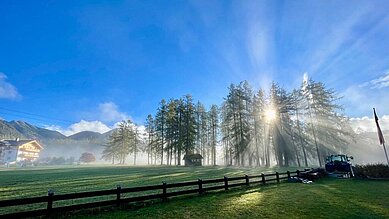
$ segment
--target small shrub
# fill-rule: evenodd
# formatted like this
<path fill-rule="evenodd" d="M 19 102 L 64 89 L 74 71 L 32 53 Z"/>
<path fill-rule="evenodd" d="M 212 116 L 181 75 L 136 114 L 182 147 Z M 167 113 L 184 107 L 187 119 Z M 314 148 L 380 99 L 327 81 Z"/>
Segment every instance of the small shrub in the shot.
<path fill-rule="evenodd" d="M 82 154 L 79 160 L 80 162 L 85 163 L 90 163 L 95 161 L 96 159 L 94 155 L 94 154 L 86 152 Z"/>
<path fill-rule="evenodd" d="M 42 157 L 44 158 L 40 158 L 32 163 L 35 165 L 42 165 L 40 166 L 47 165 L 73 165 L 75 161 L 75 158 L 73 157 L 68 158 L 62 157 Z"/>
<path fill-rule="evenodd" d="M 387 165 L 381 164 L 368 164 L 366 165 L 356 165 L 354 168 L 354 172 L 356 177 L 363 178 L 369 178 L 367 177 L 376 178 L 389 178 L 389 168 Z"/>

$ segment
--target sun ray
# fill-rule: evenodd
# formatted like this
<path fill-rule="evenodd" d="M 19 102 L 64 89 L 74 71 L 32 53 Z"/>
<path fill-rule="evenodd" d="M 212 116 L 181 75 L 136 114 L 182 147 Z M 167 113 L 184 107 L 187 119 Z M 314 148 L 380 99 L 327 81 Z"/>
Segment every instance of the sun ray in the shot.
<path fill-rule="evenodd" d="M 276 118 L 276 109 L 275 111 L 274 107 L 270 107 L 268 108 L 264 111 L 264 115 L 266 119 L 266 121 L 270 123 L 271 122 L 275 120 Z"/>

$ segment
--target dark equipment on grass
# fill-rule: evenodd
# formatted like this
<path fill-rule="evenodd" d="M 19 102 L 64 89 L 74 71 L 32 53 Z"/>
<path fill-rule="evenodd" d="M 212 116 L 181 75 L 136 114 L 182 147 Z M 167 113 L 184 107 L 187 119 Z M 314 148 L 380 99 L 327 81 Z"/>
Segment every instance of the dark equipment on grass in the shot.
<path fill-rule="evenodd" d="M 352 166 L 351 161 L 353 158 L 352 156 L 348 156 L 344 154 L 340 154 L 336 155 L 333 155 L 327 156 L 326 160 L 325 169 L 328 175 L 335 178 L 350 178 L 354 177 L 353 167 Z"/>
<path fill-rule="evenodd" d="M 297 176 L 295 177 L 290 177 L 288 178 L 288 182 L 292 182 L 307 183 L 311 183 L 327 175 L 327 174 L 324 168 L 314 168 L 310 169 L 305 169 L 305 171 L 303 172 L 299 172 Z"/>
<path fill-rule="evenodd" d="M 313 168 L 308 171 L 302 172 L 299 175 L 299 177 L 312 181 L 318 180 L 319 179 L 327 175 L 325 169 L 321 168 Z"/>

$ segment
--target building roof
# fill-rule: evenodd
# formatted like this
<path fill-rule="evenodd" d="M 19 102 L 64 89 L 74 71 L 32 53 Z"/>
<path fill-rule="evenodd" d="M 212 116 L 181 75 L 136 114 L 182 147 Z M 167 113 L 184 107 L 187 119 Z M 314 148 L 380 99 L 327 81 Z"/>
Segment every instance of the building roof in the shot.
<path fill-rule="evenodd" d="M 19 146 L 29 143 L 33 142 L 39 147 L 42 149 L 43 149 L 42 145 L 39 144 L 37 140 L 30 139 L 32 140 L 1 140 L 0 143 L 0 147 L 3 146 Z"/>
<path fill-rule="evenodd" d="M 203 159 L 202 155 L 198 154 L 187 154 L 189 155 L 184 155 L 183 160 L 190 159 Z"/>

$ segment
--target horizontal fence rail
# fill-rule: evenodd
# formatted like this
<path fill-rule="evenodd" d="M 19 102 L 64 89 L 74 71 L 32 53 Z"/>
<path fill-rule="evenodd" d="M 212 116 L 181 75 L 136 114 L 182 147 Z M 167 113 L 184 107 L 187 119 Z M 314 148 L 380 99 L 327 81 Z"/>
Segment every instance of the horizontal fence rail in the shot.
<path fill-rule="evenodd" d="M 46 207 L 40 209 L 2 214 L 0 212 L 0 218 L 13 218 L 30 217 L 46 215 L 49 216 L 55 213 L 90 208 L 115 205 L 120 206 L 125 203 L 138 202 L 159 199 L 165 201 L 170 197 L 193 194 L 202 194 L 208 191 L 223 190 L 227 190 L 234 187 L 247 186 L 251 184 L 256 184 L 265 185 L 269 182 L 275 181 L 279 184 L 281 180 L 287 179 L 291 177 L 298 176 L 303 172 L 309 171 L 309 169 L 305 169 L 304 171 L 297 170 L 292 172 L 288 171 L 283 173 L 275 172 L 277 173 L 254 175 L 247 175 L 239 177 L 226 177 L 215 179 L 211 179 L 183 182 L 173 183 L 169 183 L 164 182 L 159 185 L 143 186 L 127 188 L 122 188 L 118 185 L 116 189 L 93 191 L 74 193 L 55 195 L 53 191 L 49 190 L 47 196 L 24 198 L 9 200 L 0 200 L 0 210 L 7 207 L 29 205 L 34 204 L 45 203 Z M 66 206 L 53 207 L 53 203 L 55 202 L 67 200 L 75 200 L 85 198 L 101 197 L 102 196 L 112 196 L 113 199 L 109 200 L 91 202 L 79 204 L 74 204 Z M 122 197 L 122 195 L 140 192 L 144 192 L 146 191 L 156 191 L 157 193 L 148 195 L 144 195 L 132 197 Z M 186 190 L 178 191 L 168 191 L 169 189 L 176 188 L 182 188 L 191 187 Z"/>

